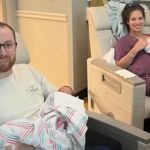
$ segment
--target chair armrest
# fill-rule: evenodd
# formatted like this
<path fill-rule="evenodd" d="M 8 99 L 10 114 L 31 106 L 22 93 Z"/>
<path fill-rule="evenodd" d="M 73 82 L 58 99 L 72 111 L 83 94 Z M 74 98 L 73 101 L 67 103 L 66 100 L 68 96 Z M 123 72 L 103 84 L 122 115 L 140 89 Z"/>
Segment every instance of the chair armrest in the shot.
<path fill-rule="evenodd" d="M 111 114 L 116 119 L 135 126 L 139 128 L 143 129 L 144 120 L 145 112 L 145 91 L 146 87 L 145 85 L 145 81 L 137 76 L 131 78 L 127 78 L 127 79 L 115 73 L 115 71 L 122 69 L 122 68 L 106 62 L 105 60 L 96 58 L 97 59 L 89 58 L 87 62 L 88 70 L 88 107 L 90 111 L 93 111 L 99 113 Z M 101 110 L 98 109 L 101 108 Z"/>
<path fill-rule="evenodd" d="M 123 80 L 126 80 L 126 82 L 130 82 L 129 83 L 134 85 L 137 86 L 135 85 L 140 85 L 145 84 L 145 81 L 141 78 L 137 76 L 130 78 L 125 79 L 125 78 L 115 73 L 115 71 L 122 69 L 124 69 L 120 67 L 107 62 L 106 61 L 102 59 L 96 58 L 97 59 L 93 59 L 91 62 L 92 64 L 103 69 L 104 70 L 108 71 L 109 72 L 113 75 L 114 75 Z"/>
<path fill-rule="evenodd" d="M 122 147 L 122 150 L 148 150 L 149 147 L 150 149 L 150 134 L 142 130 L 127 124 L 116 120 L 111 118 L 106 115 L 102 114 L 101 115 L 87 111 L 88 112 L 86 112 L 89 117 L 88 124 L 88 129 L 94 131 L 95 131 L 100 134 L 105 135 L 113 139 L 114 139 L 120 143 L 121 143 Z"/>

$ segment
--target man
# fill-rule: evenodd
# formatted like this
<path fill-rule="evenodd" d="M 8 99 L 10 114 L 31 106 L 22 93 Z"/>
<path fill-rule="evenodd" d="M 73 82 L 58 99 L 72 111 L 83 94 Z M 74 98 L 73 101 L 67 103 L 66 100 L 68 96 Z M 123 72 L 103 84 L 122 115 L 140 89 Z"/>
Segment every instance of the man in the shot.
<path fill-rule="evenodd" d="M 0 23 L 0 125 L 8 121 L 21 118 L 32 118 L 36 112 L 38 112 L 41 105 L 50 92 L 52 92 L 55 90 L 54 86 L 50 84 L 47 80 L 42 74 L 38 72 L 31 66 L 27 64 L 16 64 L 14 65 L 16 57 L 16 50 L 17 44 L 16 40 L 15 33 L 12 27 L 5 23 L 1 22 Z M 72 90 L 69 86 L 64 86 L 59 89 L 59 91 L 61 91 L 65 92 L 69 94 L 72 94 Z"/>

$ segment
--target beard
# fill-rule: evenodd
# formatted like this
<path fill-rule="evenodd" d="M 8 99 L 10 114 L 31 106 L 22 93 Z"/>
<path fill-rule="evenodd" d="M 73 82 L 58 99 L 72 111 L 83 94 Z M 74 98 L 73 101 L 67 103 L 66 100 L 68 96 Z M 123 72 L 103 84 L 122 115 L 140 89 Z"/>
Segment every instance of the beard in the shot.
<path fill-rule="evenodd" d="M 4 58 L 3 61 L 1 57 L 0 59 L 0 72 L 6 72 L 10 70 L 14 64 L 16 59 L 16 57 L 12 58 L 14 59 L 8 58 L 6 58 L 6 62 L 2 63 L 1 64 L 1 59 L 3 62 Z"/>

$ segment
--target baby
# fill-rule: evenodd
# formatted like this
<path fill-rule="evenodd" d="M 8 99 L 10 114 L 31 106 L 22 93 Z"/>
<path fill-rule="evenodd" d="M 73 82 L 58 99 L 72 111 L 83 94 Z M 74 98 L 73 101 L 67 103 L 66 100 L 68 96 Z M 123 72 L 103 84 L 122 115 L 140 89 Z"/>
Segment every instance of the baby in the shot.
<path fill-rule="evenodd" d="M 88 117 L 85 113 L 84 105 L 83 101 L 73 96 L 74 92 L 70 87 L 66 86 L 65 87 L 54 92 L 50 93 L 46 100 L 40 108 L 40 110 L 33 119 L 22 119 L 14 120 L 3 125 L 0 129 L 1 132 L 0 137 L 0 149 L 5 147 L 17 150 L 37 150 L 46 149 L 44 150 L 54 149 L 53 147 L 54 143 L 56 145 L 55 149 L 59 149 L 60 146 L 63 149 L 84 149 L 85 143 L 85 134 L 87 130 L 86 124 L 88 119 Z"/>
<path fill-rule="evenodd" d="M 61 92 L 74 96 L 74 92 L 72 88 L 68 86 L 64 86 L 60 88 L 59 87 L 58 92 Z"/>

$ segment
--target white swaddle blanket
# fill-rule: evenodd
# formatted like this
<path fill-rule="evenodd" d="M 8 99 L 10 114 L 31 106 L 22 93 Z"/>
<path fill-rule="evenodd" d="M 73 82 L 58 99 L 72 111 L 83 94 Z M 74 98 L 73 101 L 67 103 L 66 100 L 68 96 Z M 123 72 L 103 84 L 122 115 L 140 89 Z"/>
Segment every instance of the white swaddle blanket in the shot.
<path fill-rule="evenodd" d="M 36 149 L 45 150 L 84 150 L 85 144 L 85 134 L 87 130 L 87 126 L 86 125 L 88 118 L 88 117 L 85 113 L 83 100 L 81 100 L 77 98 L 67 94 L 59 92 L 55 92 L 54 100 L 51 94 L 42 105 L 37 118 L 33 120 L 25 119 L 20 119 L 9 122 L 1 126 L 0 127 L 0 150 L 5 149 L 5 146 L 14 145 L 18 143 L 22 143 L 36 147 Z"/>
<path fill-rule="evenodd" d="M 148 43 L 145 49 L 146 52 L 149 53 L 150 53 L 150 38 L 148 39 L 147 40 Z"/>

